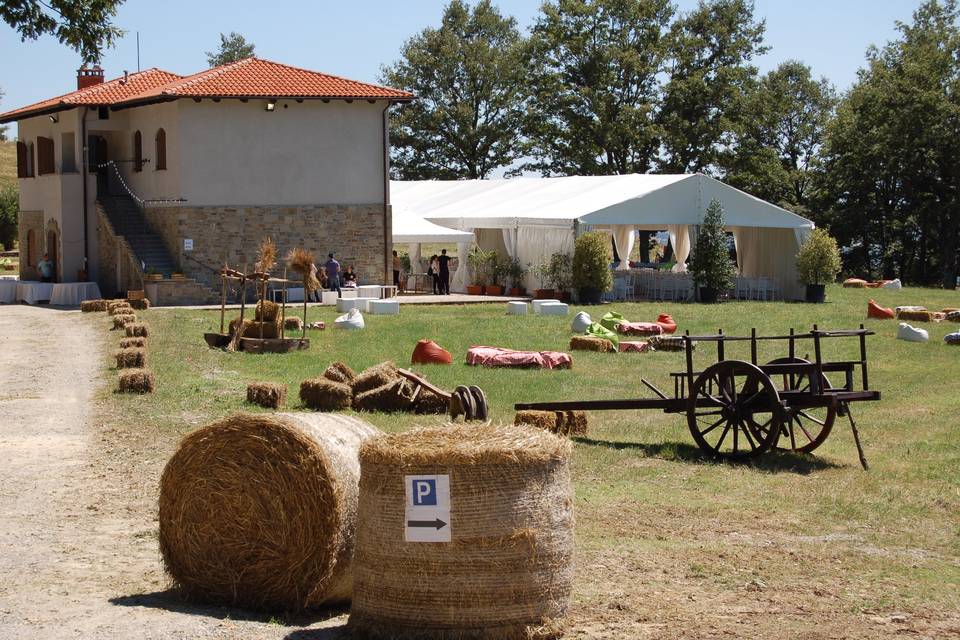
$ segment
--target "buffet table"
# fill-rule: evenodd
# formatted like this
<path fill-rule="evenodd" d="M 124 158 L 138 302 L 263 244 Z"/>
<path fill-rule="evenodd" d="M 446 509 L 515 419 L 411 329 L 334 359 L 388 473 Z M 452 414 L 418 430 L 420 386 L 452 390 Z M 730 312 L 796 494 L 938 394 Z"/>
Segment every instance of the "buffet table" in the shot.
<path fill-rule="evenodd" d="M 16 299 L 30 304 L 36 304 L 41 301 L 49 301 L 51 297 L 54 283 L 47 283 L 27 281 L 21 281 L 17 283 L 16 295 Z"/>
<path fill-rule="evenodd" d="M 102 297 L 98 285 L 93 282 L 78 282 L 76 283 L 57 283 L 53 285 L 52 291 L 50 297 L 50 304 L 61 306 L 79 306 L 82 301 L 99 299 Z"/>

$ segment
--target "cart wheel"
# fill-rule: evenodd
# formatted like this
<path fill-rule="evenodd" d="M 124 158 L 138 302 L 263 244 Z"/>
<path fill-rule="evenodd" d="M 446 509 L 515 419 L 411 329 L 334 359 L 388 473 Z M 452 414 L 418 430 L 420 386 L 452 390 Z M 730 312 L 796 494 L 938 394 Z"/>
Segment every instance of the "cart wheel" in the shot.
<path fill-rule="evenodd" d="M 810 453 L 816 449 L 824 442 L 831 432 L 837 413 L 833 406 L 800 409 L 788 408 L 781 431 L 781 436 L 776 446 L 780 449 L 804 453 Z M 778 391 L 793 391 L 810 392 L 810 375 L 806 373 L 774 375 L 772 379 L 775 385 L 779 385 Z M 809 364 L 808 359 L 784 357 L 772 360 L 767 364 Z M 832 388 L 828 379 L 821 375 L 821 386 L 825 389 Z M 759 428 L 755 421 L 751 418 L 749 422 L 752 428 Z"/>
<path fill-rule="evenodd" d="M 469 389 L 475 402 L 475 406 L 476 410 L 475 415 L 475 419 L 479 421 L 486 421 L 488 418 L 488 408 L 487 399 L 484 392 L 477 386 L 470 386 Z"/>
<path fill-rule="evenodd" d="M 472 394 L 467 386 L 460 385 L 454 390 L 453 395 L 459 403 L 465 421 L 470 421 L 475 420 L 476 412 L 476 404 Z"/>
<path fill-rule="evenodd" d="M 695 441 L 702 450 L 712 456 L 734 460 L 756 457 L 769 450 L 776 443 L 783 421 L 783 409 L 776 389 L 768 376 L 751 363 L 727 359 L 708 367 L 694 382 L 689 395 L 687 414 L 688 426 Z"/>

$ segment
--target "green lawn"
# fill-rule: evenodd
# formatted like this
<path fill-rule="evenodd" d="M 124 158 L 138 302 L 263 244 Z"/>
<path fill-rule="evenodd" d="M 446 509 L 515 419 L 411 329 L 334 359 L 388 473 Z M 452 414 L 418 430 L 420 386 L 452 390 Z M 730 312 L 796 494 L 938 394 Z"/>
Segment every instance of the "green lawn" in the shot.
<path fill-rule="evenodd" d="M 854 328 L 863 323 L 878 334 L 868 339 L 871 386 L 883 392 L 883 401 L 854 407 L 871 470 L 861 470 L 847 423 L 839 419 L 830 440 L 814 456 L 772 455 L 758 464 L 736 466 L 711 462 L 699 456 L 682 417 L 653 412 L 592 412 L 589 435 L 575 446 L 575 474 L 581 578 L 578 582 L 579 622 L 599 625 L 592 609 L 609 605 L 615 591 L 636 610 L 656 621 L 665 605 L 681 618 L 698 618 L 686 597 L 720 597 L 730 588 L 757 579 L 784 594 L 786 609 L 842 611 L 851 617 L 874 611 L 907 610 L 919 615 L 960 615 L 960 351 L 944 344 L 942 337 L 960 326 L 950 323 L 925 325 L 932 339 L 923 345 L 895 340 L 897 322 L 865 320 L 866 302 L 872 296 L 883 305 L 922 304 L 931 309 L 960 306 L 960 293 L 923 289 L 862 291 L 831 287 L 827 304 L 729 303 L 713 306 L 662 303 L 608 305 L 632 320 L 654 320 L 658 312 L 672 313 L 682 332 L 742 334 L 783 334 L 790 328 Z M 246 383 L 260 379 L 289 384 L 292 408 L 299 411 L 298 382 L 321 373 L 330 362 L 341 359 L 357 370 L 387 359 L 406 365 L 417 339 L 431 337 L 454 354 L 453 366 L 416 367 L 433 382 L 449 390 L 459 384 L 479 384 L 491 400 L 493 421 L 511 422 L 514 402 L 565 399 L 649 397 L 639 380 L 642 376 L 663 389 L 673 389 L 668 373 L 684 369 L 682 353 L 602 354 L 575 352 L 572 371 L 498 370 L 469 367 L 463 362 L 467 347 L 482 344 L 524 349 L 568 350 L 570 318 L 507 317 L 501 304 L 462 306 L 404 306 L 399 317 L 367 316 L 363 332 L 311 331 L 311 350 L 294 354 L 258 356 L 209 350 L 201 335 L 218 327 L 218 312 L 156 309 L 139 314 L 151 324 L 150 356 L 160 389 L 150 398 L 110 396 L 117 409 L 168 433 L 183 433 L 231 411 L 252 410 L 243 402 Z M 383 430 L 399 430 L 422 424 L 442 424 L 443 418 L 406 415 L 370 415 L 366 418 Z M 635 575 L 625 573 L 633 562 L 644 569 L 643 585 L 677 595 L 655 608 Z M 853 359 L 856 340 L 827 341 L 826 359 Z M 760 361 L 785 355 L 786 345 L 762 343 Z M 324 320 L 332 328 L 334 310 L 311 307 L 308 320 Z M 701 344 L 696 366 L 712 363 L 716 351 Z M 750 359 L 747 344 L 728 348 L 727 357 Z M 817 620 L 798 617 L 801 628 L 817 629 Z"/>

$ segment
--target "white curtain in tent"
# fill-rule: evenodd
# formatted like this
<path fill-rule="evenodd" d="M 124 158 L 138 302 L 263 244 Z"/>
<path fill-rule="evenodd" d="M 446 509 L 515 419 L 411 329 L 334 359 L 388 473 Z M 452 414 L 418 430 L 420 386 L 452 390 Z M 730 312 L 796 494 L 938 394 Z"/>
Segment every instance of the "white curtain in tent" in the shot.
<path fill-rule="evenodd" d="M 629 258 L 633 249 L 636 236 L 635 229 L 632 225 L 611 225 L 611 230 L 620 260 L 617 270 L 630 270 Z"/>
<path fill-rule="evenodd" d="M 549 260 L 554 253 L 572 254 L 574 243 L 574 234 L 572 229 L 521 227 L 517 230 L 517 257 L 523 267 L 528 272 L 524 278 L 524 286 L 530 291 L 539 287 L 539 281 L 530 271 L 530 267 Z"/>
<path fill-rule="evenodd" d="M 458 269 L 451 275 L 450 290 L 453 292 L 462 293 L 466 292 L 466 287 L 469 282 L 469 270 L 467 257 L 472 247 L 472 242 L 460 242 L 457 244 L 458 250 Z"/>
<path fill-rule="evenodd" d="M 503 240 L 506 250 L 507 255 L 512 259 L 517 257 L 517 241 L 518 231 L 517 227 L 512 229 L 502 229 Z"/>
<path fill-rule="evenodd" d="M 803 298 L 803 290 L 798 280 L 796 268 L 796 255 L 799 249 L 801 234 L 794 229 L 747 227 L 732 227 L 737 254 L 738 265 L 741 275 L 749 277 L 767 276 L 779 284 L 785 300 L 798 299 Z"/>
<path fill-rule="evenodd" d="M 408 246 L 408 250 L 411 266 L 411 273 L 423 273 L 424 271 L 420 265 L 421 259 L 421 243 L 410 243 Z"/>
<path fill-rule="evenodd" d="M 666 225 L 666 229 L 669 235 L 670 242 L 674 252 L 675 265 L 672 271 L 681 272 L 686 272 L 687 268 L 687 260 L 690 254 L 692 246 L 689 225 Z"/>

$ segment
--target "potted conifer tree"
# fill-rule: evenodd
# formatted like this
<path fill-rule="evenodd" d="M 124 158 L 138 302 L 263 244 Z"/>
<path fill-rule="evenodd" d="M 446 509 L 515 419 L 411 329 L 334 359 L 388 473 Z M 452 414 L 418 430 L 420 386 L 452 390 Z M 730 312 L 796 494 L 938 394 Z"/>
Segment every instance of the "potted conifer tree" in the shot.
<path fill-rule="evenodd" d="M 610 267 L 610 244 L 608 236 L 600 232 L 587 232 L 576 239 L 572 264 L 573 286 L 577 288 L 580 304 L 599 304 L 602 298 L 602 294 L 612 288 L 613 283 Z"/>
<path fill-rule="evenodd" d="M 713 303 L 718 301 L 721 292 L 729 290 L 733 281 L 734 267 L 729 255 L 728 243 L 724 226 L 722 204 L 714 198 L 706 210 L 688 266 L 694 281 L 699 288 L 700 302 Z"/>
<path fill-rule="evenodd" d="M 841 269 L 841 258 L 839 248 L 835 240 L 824 229 L 815 229 L 801 247 L 796 257 L 796 264 L 799 278 L 806 286 L 806 301 L 810 303 L 823 303 L 825 299 L 825 285 L 834 282 Z"/>

